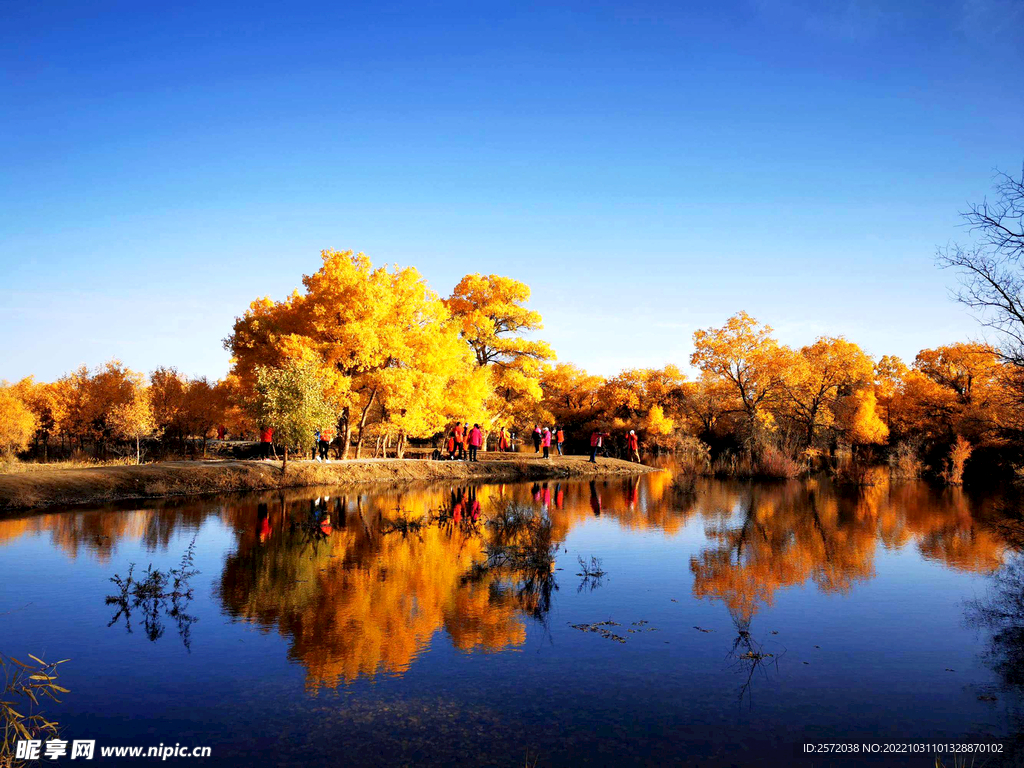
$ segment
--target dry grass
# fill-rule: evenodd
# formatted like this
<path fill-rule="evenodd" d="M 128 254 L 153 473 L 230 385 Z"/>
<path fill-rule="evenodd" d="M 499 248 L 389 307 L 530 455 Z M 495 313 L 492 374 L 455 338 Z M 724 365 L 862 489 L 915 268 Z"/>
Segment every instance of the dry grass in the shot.
<path fill-rule="evenodd" d="M 890 474 L 893 479 L 904 480 L 913 480 L 919 478 L 924 470 L 924 466 L 919 454 L 919 446 L 909 441 L 900 441 L 895 447 L 889 457 Z"/>
<path fill-rule="evenodd" d="M 121 457 L 114 459 L 102 461 L 87 459 L 75 459 L 45 463 L 33 462 L 24 462 L 16 459 L 5 461 L 0 461 L 0 474 L 17 474 L 40 471 L 50 471 L 56 469 L 81 469 L 99 467 L 122 466 L 135 466 L 134 458 Z"/>
<path fill-rule="evenodd" d="M 289 461 L 287 473 L 282 474 L 280 462 L 242 461 L 176 461 L 137 466 L 111 466 L 63 469 L 58 465 L 39 465 L 40 470 L 0 475 L 0 510 L 35 508 L 55 505 L 92 504 L 121 500 L 242 491 L 365 483 L 397 483 L 438 480 L 529 480 L 615 474 L 625 475 L 656 471 L 651 468 L 615 459 L 602 459 L 594 466 L 583 456 L 556 457 L 549 460 L 503 459 L 496 456 L 476 463 L 402 459 L 376 459 L 341 461 L 324 464 L 307 461 Z"/>

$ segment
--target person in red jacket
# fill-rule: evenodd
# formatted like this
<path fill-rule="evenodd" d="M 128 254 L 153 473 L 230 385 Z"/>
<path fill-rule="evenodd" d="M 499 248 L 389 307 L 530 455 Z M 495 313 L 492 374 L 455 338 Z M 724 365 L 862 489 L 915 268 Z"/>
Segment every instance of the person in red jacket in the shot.
<path fill-rule="evenodd" d="M 483 445 L 483 437 L 479 424 L 475 424 L 469 434 L 469 460 L 476 463 L 478 460 L 477 455 L 478 449 Z"/>
<path fill-rule="evenodd" d="M 638 447 L 639 445 L 638 438 L 634 430 L 631 430 L 627 436 L 627 448 L 630 461 L 634 460 L 638 463 L 640 463 L 640 459 Z"/>
<path fill-rule="evenodd" d="M 261 431 L 260 435 L 261 447 L 261 458 L 268 461 L 272 455 L 273 428 L 268 426 L 264 426 Z"/>
<path fill-rule="evenodd" d="M 507 433 L 504 427 L 500 427 L 498 446 L 499 452 L 507 452 L 509 449 L 509 442 Z"/>
<path fill-rule="evenodd" d="M 552 434 L 550 429 L 546 426 L 542 429 L 541 444 L 543 451 L 543 458 L 548 459 L 550 458 L 550 448 L 552 441 Z"/>
<path fill-rule="evenodd" d="M 564 430 L 561 426 L 557 426 L 555 434 L 555 442 L 558 454 L 560 456 L 564 455 L 563 445 L 565 438 Z"/>
<path fill-rule="evenodd" d="M 457 458 L 461 460 L 465 458 L 465 437 L 461 423 L 456 423 L 454 430 L 454 438 L 457 454 Z"/>
<path fill-rule="evenodd" d="M 454 433 L 450 432 L 446 441 L 446 448 L 448 455 L 449 460 L 454 460 L 456 448 L 456 441 Z"/>

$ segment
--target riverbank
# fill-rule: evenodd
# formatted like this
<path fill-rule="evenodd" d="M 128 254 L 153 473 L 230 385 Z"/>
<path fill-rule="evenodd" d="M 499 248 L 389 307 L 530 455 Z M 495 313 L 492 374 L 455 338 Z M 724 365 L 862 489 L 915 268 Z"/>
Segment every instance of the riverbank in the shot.
<path fill-rule="evenodd" d="M 522 481 L 610 475 L 635 475 L 658 470 L 651 467 L 603 457 L 592 465 L 585 456 L 554 457 L 547 460 L 528 454 L 504 455 L 484 455 L 477 463 L 402 459 L 372 459 L 337 461 L 325 464 L 307 461 L 289 461 L 287 472 L 282 474 L 280 462 L 210 460 L 163 462 L 139 466 L 109 466 L 68 469 L 39 467 L 32 471 L 0 475 L 0 512 L 47 507 L 228 492 L 365 483 L 394 484 L 415 481 Z"/>

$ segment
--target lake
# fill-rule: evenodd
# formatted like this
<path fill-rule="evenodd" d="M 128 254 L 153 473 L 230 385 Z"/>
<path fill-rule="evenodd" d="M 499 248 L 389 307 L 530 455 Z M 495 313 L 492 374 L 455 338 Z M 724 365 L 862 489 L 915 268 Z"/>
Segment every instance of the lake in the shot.
<path fill-rule="evenodd" d="M 1021 729 L 1024 639 L 1019 551 L 1024 539 L 1015 506 L 1000 497 L 906 482 L 842 491 L 823 479 L 774 484 L 702 480 L 691 495 L 678 493 L 668 472 L 632 479 L 372 490 L 317 489 L 168 501 L 133 507 L 66 510 L 0 520 L 0 653 L 70 660 L 61 667 L 61 683 L 72 691 L 44 710 L 60 722 L 66 739 L 95 739 L 98 745 L 210 745 L 214 765 L 575 765 L 935 765 L 934 753 L 811 756 L 797 752 L 806 743 L 946 744 L 1003 741 L 1010 752 Z M 177 598 L 136 602 L 109 579 L 177 568 L 193 545 Z"/>

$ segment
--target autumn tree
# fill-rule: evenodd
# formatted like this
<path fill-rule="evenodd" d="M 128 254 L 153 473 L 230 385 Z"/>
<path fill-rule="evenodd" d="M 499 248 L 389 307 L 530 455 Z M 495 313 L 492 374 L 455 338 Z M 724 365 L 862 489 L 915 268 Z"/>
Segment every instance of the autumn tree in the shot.
<path fill-rule="evenodd" d="M 593 375 L 571 363 L 560 363 L 543 367 L 540 380 L 543 396 L 541 404 L 542 418 L 546 421 L 552 421 L 568 428 L 571 431 L 588 429 L 601 411 L 600 391 L 605 381 L 601 376 Z"/>
<path fill-rule="evenodd" d="M 812 446 L 817 428 L 834 426 L 836 412 L 842 398 L 851 396 L 858 390 L 871 387 L 874 370 L 873 361 L 857 345 L 841 337 L 824 337 L 790 355 L 780 380 L 791 409 L 791 417 L 804 431 L 806 444 Z"/>
<path fill-rule="evenodd" d="M 429 289 L 415 268 L 374 268 L 365 254 L 324 250 L 319 271 L 303 277 L 304 293 L 295 292 L 282 302 L 258 299 L 234 325 L 233 333 L 225 342 L 233 357 L 232 372 L 242 390 L 252 392 L 259 367 L 280 367 L 290 360 L 315 363 L 330 399 L 340 407 L 338 423 L 346 458 L 353 428 L 358 429 L 357 457 L 360 453 L 367 420 L 372 412 L 403 436 L 425 436 L 439 430 L 457 408 L 460 416 L 480 414 L 483 391 L 473 365 L 470 350 L 459 337 L 459 327 L 442 301 Z"/>
<path fill-rule="evenodd" d="M 676 410 L 683 396 L 685 377 L 676 366 L 669 365 L 661 369 L 629 369 L 608 380 L 600 391 L 600 400 L 605 412 L 612 420 L 612 426 L 619 429 L 638 429 L 646 442 L 655 441 L 671 434 L 675 428 L 675 422 L 669 413 Z"/>
<path fill-rule="evenodd" d="M 148 392 L 140 380 L 133 383 L 132 390 L 126 399 L 113 405 L 108 415 L 108 419 L 114 436 L 135 442 L 136 464 L 141 464 L 141 438 L 151 432 L 155 426 Z"/>
<path fill-rule="evenodd" d="M 682 395 L 680 407 L 684 423 L 690 433 L 705 440 L 728 429 L 731 416 L 739 410 L 737 394 L 731 382 L 710 372 L 703 372 L 694 382 L 685 382 L 682 386 Z"/>
<path fill-rule="evenodd" d="M 530 297 L 530 289 L 526 284 L 511 278 L 494 275 L 471 274 L 464 276 L 445 303 L 458 323 L 461 336 L 471 346 L 477 366 L 490 370 L 490 386 L 494 394 L 486 403 L 496 422 L 505 424 L 526 420 L 544 395 L 541 385 L 542 364 L 556 356 L 547 342 L 529 338 L 525 335 L 542 328 L 542 319 L 539 313 L 524 306 Z"/>
<path fill-rule="evenodd" d="M 260 422 L 273 426 L 275 440 L 284 447 L 284 459 L 282 465 L 282 473 L 286 472 L 289 449 L 303 451 L 313 443 L 315 431 L 326 424 L 334 423 L 337 417 L 337 404 L 332 401 L 318 366 L 307 361 L 299 362 L 291 361 L 278 368 L 260 367 L 256 369 L 256 389 L 255 408 Z"/>
<path fill-rule="evenodd" d="M 761 324 L 745 312 L 740 312 L 729 319 L 723 327 L 697 330 L 693 336 L 695 350 L 691 357 L 691 364 L 703 372 L 717 376 L 730 384 L 750 425 L 754 423 L 759 411 L 769 405 L 781 389 L 780 364 L 783 355 L 781 347 L 772 336 L 772 327 Z"/>
<path fill-rule="evenodd" d="M 16 387 L 5 381 L 0 383 L 0 456 L 6 459 L 27 448 L 34 436 L 39 423 L 37 417 L 18 394 Z"/>
<path fill-rule="evenodd" d="M 185 449 L 187 438 L 199 438 L 202 442 L 202 454 L 206 455 L 207 440 L 215 427 L 225 421 L 227 413 L 237 405 L 234 401 L 237 394 L 233 386 L 223 382 L 211 382 L 205 377 L 190 378 L 180 373 L 174 367 L 160 367 L 151 374 L 150 397 L 155 425 L 166 439 L 176 441 Z"/>

